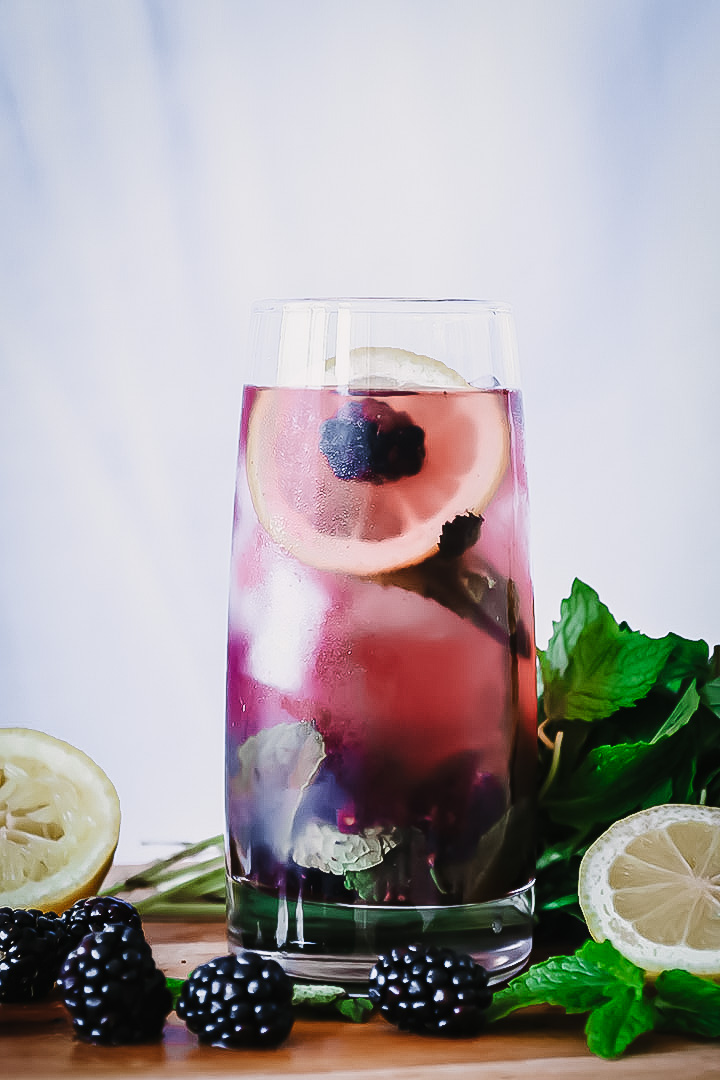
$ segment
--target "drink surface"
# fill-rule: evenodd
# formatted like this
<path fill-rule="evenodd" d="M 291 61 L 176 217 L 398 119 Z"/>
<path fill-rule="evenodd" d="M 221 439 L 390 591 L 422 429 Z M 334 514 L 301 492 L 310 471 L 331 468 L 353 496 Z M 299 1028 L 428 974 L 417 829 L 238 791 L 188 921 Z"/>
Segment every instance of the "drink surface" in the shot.
<path fill-rule="evenodd" d="M 532 600 L 527 547 L 527 498 L 519 392 L 471 389 L 341 394 L 333 390 L 247 388 L 244 399 L 232 557 L 227 684 L 227 800 L 231 886 L 230 929 L 246 947 L 342 951 L 343 934 L 325 942 L 316 926 L 307 938 L 313 914 L 356 908 L 372 920 L 387 912 L 447 909 L 489 904 L 527 888 L 533 874 L 533 799 L 536 746 L 536 703 Z M 301 926 L 287 924 L 288 902 Z"/>

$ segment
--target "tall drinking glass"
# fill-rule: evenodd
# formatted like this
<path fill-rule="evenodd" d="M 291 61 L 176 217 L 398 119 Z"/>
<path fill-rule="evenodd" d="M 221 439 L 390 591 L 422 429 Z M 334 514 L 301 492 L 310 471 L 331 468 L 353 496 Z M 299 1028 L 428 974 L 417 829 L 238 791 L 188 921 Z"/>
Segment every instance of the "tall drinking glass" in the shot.
<path fill-rule="evenodd" d="M 444 945 L 473 955 L 497 982 L 522 966 L 531 946 L 536 735 L 536 681 L 522 417 L 512 314 L 505 304 L 458 300 L 277 300 L 255 305 L 252 324 L 252 377 L 244 392 L 232 552 L 227 680 L 227 808 L 228 918 L 230 946 L 273 956 L 293 976 L 333 982 L 365 981 L 378 952 L 415 941 Z"/>

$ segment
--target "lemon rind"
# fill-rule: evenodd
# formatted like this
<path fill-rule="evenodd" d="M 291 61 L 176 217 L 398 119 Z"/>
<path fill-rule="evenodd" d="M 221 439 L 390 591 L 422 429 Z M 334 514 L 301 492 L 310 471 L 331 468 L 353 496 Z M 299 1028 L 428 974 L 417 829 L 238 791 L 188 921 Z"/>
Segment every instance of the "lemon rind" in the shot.
<path fill-rule="evenodd" d="M 688 946 L 653 943 L 639 934 L 628 920 L 619 915 L 613 904 L 614 889 L 610 886 L 608 875 L 612 864 L 630 840 L 652 830 L 679 823 L 701 821 L 720 828 L 720 808 L 690 804 L 663 804 L 625 817 L 608 828 L 588 849 L 581 861 L 578 884 L 578 898 L 590 933 L 596 941 L 609 940 L 621 954 L 651 975 L 656 975 L 663 970 L 680 969 L 705 977 L 720 978 L 720 949 L 698 949 Z"/>

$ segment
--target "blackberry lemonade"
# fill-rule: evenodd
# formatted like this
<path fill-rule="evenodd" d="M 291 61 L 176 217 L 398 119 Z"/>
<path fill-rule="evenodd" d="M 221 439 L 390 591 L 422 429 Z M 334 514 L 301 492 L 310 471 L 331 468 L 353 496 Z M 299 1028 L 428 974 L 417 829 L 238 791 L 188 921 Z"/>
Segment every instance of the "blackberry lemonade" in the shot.
<path fill-rule="evenodd" d="M 323 315 L 326 386 L 247 385 L 242 412 L 231 571 L 227 688 L 228 923 L 231 946 L 273 955 L 294 976 L 349 982 L 365 980 L 376 955 L 390 946 L 420 941 L 445 945 L 473 954 L 497 980 L 520 968 L 531 945 L 536 731 L 536 681 L 520 390 L 485 376 L 482 388 L 471 384 L 449 364 L 409 349 L 370 344 L 346 349 L 340 380 L 341 335 L 325 305 Z"/>

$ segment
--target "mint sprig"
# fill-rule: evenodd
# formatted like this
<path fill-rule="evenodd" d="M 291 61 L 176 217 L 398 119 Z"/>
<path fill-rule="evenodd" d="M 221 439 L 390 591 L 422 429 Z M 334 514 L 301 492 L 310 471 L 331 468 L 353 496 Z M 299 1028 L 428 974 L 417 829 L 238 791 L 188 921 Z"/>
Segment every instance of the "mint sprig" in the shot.
<path fill-rule="evenodd" d="M 539 1005 L 559 1006 L 569 1014 L 588 1013 L 585 1030 L 588 1049 L 598 1056 L 609 1059 L 618 1058 L 640 1035 L 654 1030 L 715 1037 L 720 1036 L 720 986 L 683 971 L 664 971 L 654 983 L 648 981 L 643 970 L 622 957 L 609 942 L 588 941 L 572 955 L 554 957 L 531 967 L 495 994 L 488 1016 L 488 1022 L 498 1021 L 520 1008 Z"/>
<path fill-rule="evenodd" d="M 590 844 L 615 821 L 631 813 L 668 802 L 720 805 L 720 685 L 717 650 L 711 660 L 707 643 L 670 634 L 656 640 L 617 621 L 592 588 L 576 579 L 569 595 L 561 604 L 561 615 L 546 649 L 538 652 L 540 671 L 540 790 L 538 830 L 537 907 L 541 931 L 549 913 L 581 916 L 576 898 L 579 862 Z"/>

